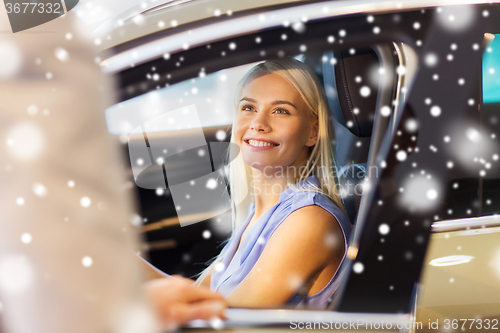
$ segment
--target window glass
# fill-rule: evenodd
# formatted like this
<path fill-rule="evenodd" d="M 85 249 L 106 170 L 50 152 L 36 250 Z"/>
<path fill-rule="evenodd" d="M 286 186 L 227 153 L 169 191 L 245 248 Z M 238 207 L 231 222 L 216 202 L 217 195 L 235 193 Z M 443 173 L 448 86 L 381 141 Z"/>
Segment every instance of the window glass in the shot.
<path fill-rule="evenodd" d="M 161 114 L 187 106 L 194 105 L 202 127 L 228 125 L 232 123 L 234 115 L 234 97 L 236 85 L 241 78 L 254 64 L 245 65 L 224 70 L 206 76 L 201 72 L 200 77 L 179 83 L 172 86 L 147 93 L 115 105 L 106 110 L 106 117 L 109 133 L 120 135 L 127 135 L 138 126 Z M 169 121 L 158 123 L 147 130 L 151 132 L 157 132 L 188 129 L 192 127 L 192 117 L 188 116 L 177 119 L 175 123 Z M 158 80 L 160 74 L 159 73 L 147 74 L 150 80 Z"/>
<path fill-rule="evenodd" d="M 191 276 L 201 271 L 206 263 L 220 252 L 220 245 L 232 232 L 229 206 L 217 205 L 228 200 L 225 186 L 218 186 L 226 180 L 223 157 L 229 144 L 231 126 L 234 119 L 236 86 L 245 73 L 259 62 L 246 64 L 217 71 L 206 75 L 202 72 L 198 77 L 160 88 L 119 103 L 105 110 L 109 133 L 122 136 L 130 163 L 131 177 L 140 202 L 148 251 L 154 265 L 170 274 L 180 274 Z M 344 107 L 353 109 L 336 115 L 343 124 L 337 124 L 335 141 L 342 147 L 336 155 L 345 154 L 341 180 L 344 190 L 341 194 L 350 219 L 354 222 L 359 206 L 371 132 L 373 122 L 379 82 L 388 82 L 383 77 L 396 78 L 390 74 L 393 70 L 382 71 L 373 48 L 317 51 L 294 55 L 296 59 L 307 64 L 326 88 L 325 94 L 331 109 L 340 106 L 335 85 L 342 81 L 342 94 L 350 94 L 351 104 Z M 158 80 L 153 70 L 145 75 L 151 81 Z M 342 117 L 356 114 L 358 123 Z M 342 59 L 342 69 L 336 68 L 338 59 Z M 348 167 L 356 156 L 356 168 Z M 182 183 L 186 184 L 185 189 L 174 188 Z M 335 84 L 334 72 L 339 76 Z M 215 193 L 216 188 L 222 190 Z"/>

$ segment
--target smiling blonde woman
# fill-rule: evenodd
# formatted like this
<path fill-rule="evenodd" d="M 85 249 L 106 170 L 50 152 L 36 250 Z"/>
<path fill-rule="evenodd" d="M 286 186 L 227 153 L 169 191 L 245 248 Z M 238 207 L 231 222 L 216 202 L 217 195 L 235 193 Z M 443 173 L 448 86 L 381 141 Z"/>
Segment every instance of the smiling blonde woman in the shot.
<path fill-rule="evenodd" d="M 340 266 L 346 255 L 351 228 L 336 186 L 332 125 L 324 91 L 314 73 L 304 64 L 292 58 L 268 60 L 253 67 L 240 81 L 236 100 L 237 108 L 231 139 L 240 149 L 229 153 L 239 155 L 230 157 L 229 183 L 231 192 L 233 227 L 233 235 L 216 260 L 204 272 L 198 280 L 198 284 L 207 286 L 225 296 L 231 307 L 270 307 L 286 305 L 326 308 L 341 279 Z M 246 189 L 251 189 L 248 196 Z"/>

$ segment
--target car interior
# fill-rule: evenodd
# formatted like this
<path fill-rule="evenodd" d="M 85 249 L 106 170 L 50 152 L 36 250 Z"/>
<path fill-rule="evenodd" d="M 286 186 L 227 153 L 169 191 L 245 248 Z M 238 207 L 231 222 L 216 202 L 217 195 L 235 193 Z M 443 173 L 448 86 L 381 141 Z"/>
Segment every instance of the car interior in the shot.
<path fill-rule="evenodd" d="M 231 233 L 230 213 L 221 208 L 181 213 L 168 185 L 180 185 L 207 176 L 195 190 L 209 197 L 206 190 L 221 189 L 215 197 L 222 198 L 227 181 L 224 175 L 224 152 L 229 146 L 232 118 L 234 85 L 251 66 L 267 58 L 293 56 L 313 69 L 324 86 L 335 131 L 336 156 L 344 204 L 355 230 L 346 264 L 351 272 L 346 283 L 337 292 L 329 308 L 345 312 L 410 313 L 422 289 L 418 281 L 431 253 L 427 247 L 431 231 L 439 232 L 439 221 L 495 214 L 498 210 L 483 203 L 474 206 L 470 203 L 494 198 L 494 176 L 482 185 L 481 178 L 465 169 L 432 165 L 439 160 L 449 158 L 450 153 L 441 141 L 454 121 L 450 112 L 438 118 L 427 110 L 434 104 L 446 105 L 455 110 L 457 119 L 477 121 L 476 102 L 470 103 L 464 109 L 462 100 L 480 101 L 481 88 L 476 81 L 479 71 L 466 65 L 470 61 L 481 62 L 478 53 L 472 48 L 459 57 L 444 63 L 439 76 L 436 69 L 425 63 L 425 52 L 450 48 L 442 43 L 457 42 L 456 35 L 432 23 L 437 10 L 410 10 L 402 14 L 380 13 L 374 16 L 378 26 L 385 34 L 374 33 L 365 13 L 307 22 L 306 34 L 288 26 L 253 32 L 227 40 L 217 40 L 135 64 L 115 73 L 119 83 L 119 103 L 108 109 L 106 115 L 110 132 L 122 136 L 123 148 L 130 164 L 129 189 L 135 193 L 141 205 L 145 241 L 142 253 L 154 266 L 167 273 L 195 277 L 220 251 Z M 419 206 L 418 202 L 404 201 L 414 184 L 434 184 L 443 194 L 438 206 Z M 467 94 L 458 95 L 444 76 L 453 74 L 459 65 L 467 70 L 463 75 L 470 84 Z M 478 33 L 472 30 L 459 36 L 472 45 L 476 42 Z M 354 268 L 355 263 L 363 263 L 365 272 L 384 272 L 384 274 L 359 274 Z M 182 112 L 198 117 L 191 123 L 182 123 Z M 169 111 L 180 116 L 173 121 L 161 116 Z M 426 192 L 418 185 L 413 193 L 425 198 Z M 434 179 L 442 179 L 447 187 L 439 187 Z M 383 231 L 387 225 L 396 240 Z M 433 273 L 425 273 L 423 280 L 427 281 Z M 436 151 L 447 152 L 441 157 Z"/>
<path fill-rule="evenodd" d="M 157 116 L 134 130 L 124 146 L 132 166 L 131 172 L 141 205 L 144 224 L 142 230 L 147 240 L 144 248 L 154 266 L 167 273 L 195 277 L 220 250 L 221 246 L 231 233 L 230 215 L 227 211 L 214 217 L 207 211 L 188 214 L 181 223 L 169 188 L 174 178 L 176 183 L 185 182 L 224 168 L 224 154 L 229 144 L 231 126 L 232 98 L 225 90 L 228 85 L 234 85 L 244 72 L 256 63 L 223 70 L 203 77 L 208 83 L 204 85 L 197 82 L 199 78 L 163 88 L 165 93 L 154 91 L 147 94 L 160 96 L 139 96 L 107 110 L 108 123 L 123 124 L 120 118 L 128 110 L 134 114 L 138 108 L 160 108 L 158 114 L 166 109 L 160 104 L 168 101 L 168 109 L 180 107 L 187 104 L 180 98 L 178 105 L 172 102 L 173 96 L 186 95 L 189 103 L 203 100 L 221 107 L 214 112 L 221 114 L 219 119 L 226 125 L 202 126 L 203 133 L 187 128 L 174 130 Z M 299 54 L 295 57 L 313 69 L 324 86 L 334 122 L 338 176 L 344 203 L 352 224 L 356 224 L 364 186 L 368 184 L 367 170 L 373 172 L 373 177 L 377 177 L 375 157 L 384 137 L 396 135 L 394 123 L 402 117 L 406 119 L 413 116 L 409 108 L 399 109 L 394 100 L 405 100 L 400 90 L 411 82 L 416 57 L 411 48 L 404 44 L 388 43 L 362 49 L 314 51 Z M 169 151 L 176 150 L 181 153 L 165 157 L 163 167 L 155 161 L 159 155 L 153 153 L 150 158 L 144 144 L 145 138 L 148 146 L 157 151 Z M 403 146 L 414 146 L 409 135 L 398 135 L 398 143 Z M 406 77 L 396 73 L 397 66 L 408 66 Z M 156 130 L 144 134 L 143 129 L 156 125 Z M 200 115 L 200 122 L 210 123 L 213 119 L 204 119 Z M 219 95 L 223 96 L 213 100 L 206 96 Z M 164 174 L 171 175 L 166 186 Z M 370 91 L 367 95 L 362 93 L 363 86 Z M 226 98 L 226 103 L 221 105 L 221 98 Z M 120 132 L 118 124 L 113 131 Z M 192 94 L 196 85 L 196 96 Z M 381 75 L 382 70 L 389 75 Z M 216 142 L 220 147 L 214 149 Z M 158 105 L 151 101 L 156 99 Z M 221 84 L 221 77 L 225 78 Z"/>

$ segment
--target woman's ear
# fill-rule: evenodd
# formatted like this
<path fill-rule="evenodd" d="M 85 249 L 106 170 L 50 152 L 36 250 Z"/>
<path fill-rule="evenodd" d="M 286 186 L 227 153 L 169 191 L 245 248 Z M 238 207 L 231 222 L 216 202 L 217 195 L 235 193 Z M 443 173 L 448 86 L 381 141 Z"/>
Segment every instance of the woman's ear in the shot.
<path fill-rule="evenodd" d="M 313 121 L 312 125 L 312 129 L 311 134 L 306 144 L 306 146 L 311 147 L 315 145 L 317 143 L 319 131 L 319 124 L 318 119 L 317 119 Z"/>

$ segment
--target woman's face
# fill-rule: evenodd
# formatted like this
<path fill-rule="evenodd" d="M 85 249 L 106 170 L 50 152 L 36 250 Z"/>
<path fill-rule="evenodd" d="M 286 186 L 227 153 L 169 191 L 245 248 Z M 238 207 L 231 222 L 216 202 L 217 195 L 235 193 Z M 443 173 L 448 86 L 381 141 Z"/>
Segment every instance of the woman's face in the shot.
<path fill-rule="evenodd" d="M 308 148 L 316 143 L 317 137 L 317 121 L 313 121 L 309 109 L 299 93 L 292 84 L 277 74 L 267 74 L 251 81 L 243 89 L 235 123 L 235 142 L 240 147 L 245 163 L 257 169 L 294 166 L 299 166 L 308 156 Z"/>

